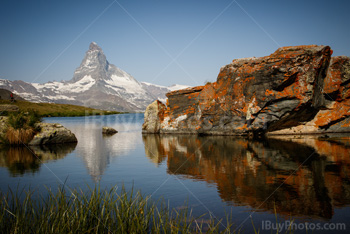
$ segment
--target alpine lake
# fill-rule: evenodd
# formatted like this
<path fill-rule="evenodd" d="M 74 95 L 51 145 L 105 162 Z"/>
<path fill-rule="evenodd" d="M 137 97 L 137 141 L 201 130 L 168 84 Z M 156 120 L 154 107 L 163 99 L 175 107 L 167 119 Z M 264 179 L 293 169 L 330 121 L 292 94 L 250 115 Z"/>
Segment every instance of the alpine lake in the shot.
<path fill-rule="evenodd" d="M 150 134 L 142 135 L 143 114 L 121 114 L 106 116 L 45 118 L 44 122 L 59 123 L 71 130 L 78 139 L 78 143 L 43 147 L 0 147 L 0 190 L 5 193 L 10 189 L 15 192 L 17 188 L 32 189 L 42 194 L 47 193 L 49 187 L 53 192 L 60 186 L 85 189 L 99 185 L 102 189 L 115 187 L 117 191 L 124 185 L 127 190 L 138 191 L 156 201 L 162 199 L 170 208 L 179 210 L 187 207 L 192 210 L 192 216 L 200 216 L 199 221 L 204 222 L 211 217 L 218 220 L 225 219 L 227 215 L 231 216 L 237 230 L 241 229 L 245 233 L 251 233 L 259 229 L 261 233 L 276 233 L 276 222 L 284 234 L 288 228 L 283 225 L 293 222 L 295 233 L 348 233 L 350 226 L 350 135 L 304 136 L 288 136 L 254 140 L 245 138 L 229 136 L 159 135 Z M 120 132 L 112 136 L 103 136 L 101 130 L 103 126 L 113 127 Z"/>

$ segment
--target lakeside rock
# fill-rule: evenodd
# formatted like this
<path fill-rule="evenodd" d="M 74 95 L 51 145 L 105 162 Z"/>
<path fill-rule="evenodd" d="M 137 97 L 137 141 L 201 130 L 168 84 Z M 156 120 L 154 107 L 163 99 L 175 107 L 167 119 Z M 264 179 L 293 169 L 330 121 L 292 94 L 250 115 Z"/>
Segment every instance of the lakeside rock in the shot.
<path fill-rule="evenodd" d="M 142 127 L 142 132 L 145 133 L 159 133 L 161 128 L 161 123 L 164 119 L 164 112 L 166 108 L 164 104 L 160 101 L 156 100 L 147 107 L 145 113 L 144 117 L 145 121 Z"/>
<path fill-rule="evenodd" d="M 28 144 L 29 145 L 44 145 L 57 144 L 72 143 L 76 143 L 77 139 L 75 135 L 70 130 L 59 124 L 55 123 L 38 123 L 36 128 L 40 129 L 40 132 L 36 133 L 33 138 Z M 0 116 L 0 144 L 6 144 L 6 134 L 8 127 L 8 117 L 4 116 Z"/>
<path fill-rule="evenodd" d="M 33 138 L 27 145 L 46 145 L 57 144 L 72 143 L 76 143 L 77 139 L 75 135 L 71 131 L 60 124 L 56 123 L 37 123 L 35 127 L 41 130 L 35 134 Z M 0 116 L 0 144 L 7 144 L 6 140 L 6 134 L 9 127 L 8 120 L 8 116 Z"/>
<path fill-rule="evenodd" d="M 113 135 L 119 132 L 113 128 L 109 127 L 103 127 L 102 130 L 102 134 L 107 135 Z"/>
<path fill-rule="evenodd" d="M 73 143 L 77 142 L 77 138 L 76 137 L 71 131 L 60 124 L 54 123 L 39 123 L 38 126 L 41 129 L 39 133 L 37 133 L 34 137 L 29 143 L 29 145 L 39 145 L 58 144 L 69 143 Z"/>
<path fill-rule="evenodd" d="M 282 47 L 268 57 L 236 59 L 229 64 L 221 68 L 216 82 L 188 89 L 171 92 L 167 94 L 168 100 L 166 108 L 156 108 L 153 102 L 146 111 L 143 133 L 184 133 L 214 135 L 244 135 L 250 132 L 274 134 L 293 134 L 339 132 L 350 132 L 349 92 L 350 68 L 349 58 L 344 56 L 331 58 L 332 52 L 329 46 L 322 46 L 310 45 L 308 46 L 300 46 Z"/>

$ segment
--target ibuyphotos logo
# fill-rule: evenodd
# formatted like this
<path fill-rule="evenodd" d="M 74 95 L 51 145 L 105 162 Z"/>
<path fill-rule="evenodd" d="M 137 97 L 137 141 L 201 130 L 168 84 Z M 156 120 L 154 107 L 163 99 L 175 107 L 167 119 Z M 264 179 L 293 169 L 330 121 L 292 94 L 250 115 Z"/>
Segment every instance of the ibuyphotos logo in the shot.
<path fill-rule="evenodd" d="M 275 223 L 271 221 L 267 220 L 263 221 L 262 222 L 262 230 L 265 230 L 277 232 L 277 233 L 282 232 L 289 231 L 287 230 L 298 231 L 302 230 L 309 231 L 318 231 L 322 230 L 327 231 L 345 231 L 346 229 L 346 224 L 344 223 L 310 223 L 306 222 L 302 223 L 296 223 L 292 221 L 286 221 L 279 223 Z"/>

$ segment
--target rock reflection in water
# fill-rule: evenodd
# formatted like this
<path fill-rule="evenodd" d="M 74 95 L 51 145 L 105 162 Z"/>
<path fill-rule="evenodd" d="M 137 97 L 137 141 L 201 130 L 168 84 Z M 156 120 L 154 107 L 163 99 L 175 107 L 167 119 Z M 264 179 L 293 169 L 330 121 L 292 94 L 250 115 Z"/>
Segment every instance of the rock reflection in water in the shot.
<path fill-rule="evenodd" d="M 259 141 L 253 141 L 235 137 L 221 136 L 210 136 L 204 137 L 181 135 L 162 136 L 154 135 L 143 135 L 146 155 L 157 165 L 166 159 L 168 173 L 179 175 L 186 178 L 204 180 L 210 183 L 215 183 L 222 199 L 233 205 L 248 205 L 255 209 L 273 212 L 275 205 L 279 214 L 307 217 L 315 217 L 326 219 L 333 218 L 334 208 L 350 205 L 350 160 L 349 156 L 350 142 L 349 137 L 319 139 L 315 137 L 306 137 L 298 138 L 290 137 L 267 139 Z"/>
<path fill-rule="evenodd" d="M 38 146 L 24 147 L 26 146 L 18 147 L 14 147 L 4 146 L 0 148 L 0 166 L 8 168 L 11 176 L 17 176 L 22 175 L 26 173 L 34 173 L 38 172 L 40 168 L 42 163 L 48 162 L 52 160 L 56 160 L 64 158 L 66 155 L 74 150 L 76 146 L 76 142 L 71 144 L 58 145 L 42 146 Z"/>

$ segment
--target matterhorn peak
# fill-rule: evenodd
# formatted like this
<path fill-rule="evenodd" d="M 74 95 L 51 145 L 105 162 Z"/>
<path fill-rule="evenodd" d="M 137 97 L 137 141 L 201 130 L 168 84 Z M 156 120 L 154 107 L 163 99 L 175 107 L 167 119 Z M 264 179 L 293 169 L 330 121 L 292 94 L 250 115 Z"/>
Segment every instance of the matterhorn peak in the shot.
<path fill-rule="evenodd" d="M 89 46 L 89 50 L 85 52 L 85 56 L 80 65 L 75 71 L 73 78 L 70 82 L 76 82 L 82 79 L 86 76 L 90 76 L 95 80 L 102 80 L 107 79 L 107 75 L 109 67 L 110 67 L 105 55 L 104 54 L 102 49 L 98 46 L 96 42 L 91 42 Z"/>
<path fill-rule="evenodd" d="M 101 47 L 98 46 L 96 42 L 91 42 L 89 48 L 89 50 L 97 50 L 102 51 Z"/>

